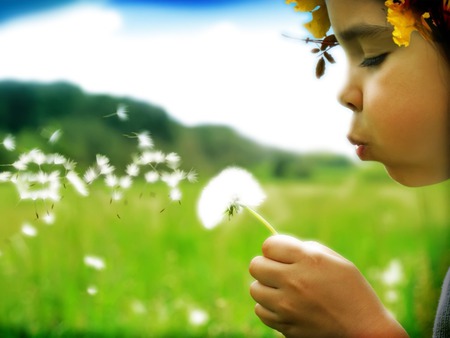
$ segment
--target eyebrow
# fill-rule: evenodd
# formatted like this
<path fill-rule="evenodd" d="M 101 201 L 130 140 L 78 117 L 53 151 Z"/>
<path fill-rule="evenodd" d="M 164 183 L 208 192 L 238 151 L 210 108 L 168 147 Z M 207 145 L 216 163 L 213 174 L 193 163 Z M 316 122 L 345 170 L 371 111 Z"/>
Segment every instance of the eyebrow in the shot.
<path fill-rule="evenodd" d="M 340 40 L 348 42 L 357 38 L 370 38 L 382 34 L 387 33 L 391 34 L 392 29 L 386 26 L 372 25 L 364 24 L 356 25 L 352 27 L 337 34 L 339 36 Z"/>

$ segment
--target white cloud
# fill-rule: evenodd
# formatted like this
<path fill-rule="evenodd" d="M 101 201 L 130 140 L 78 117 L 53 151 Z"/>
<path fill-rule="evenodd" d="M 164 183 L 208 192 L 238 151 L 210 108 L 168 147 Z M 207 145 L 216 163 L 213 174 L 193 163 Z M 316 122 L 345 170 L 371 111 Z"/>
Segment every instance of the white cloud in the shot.
<path fill-rule="evenodd" d="M 2 47 L 0 77 L 49 81 L 62 79 L 74 82 L 89 91 L 126 95 L 145 100 L 164 107 L 170 115 L 182 122 L 191 125 L 201 123 L 223 123 L 233 126 L 244 134 L 265 143 L 303 151 L 322 149 L 351 153 L 352 149 L 344 139 L 350 114 L 343 111 L 336 102 L 336 81 L 332 78 L 342 78 L 342 66 L 336 66 L 333 75 L 319 81 L 314 78 L 315 57 L 309 52 L 311 46 L 283 38 L 276 26 L 241 26 L 232 22 L 216 22 L 196 28 L 162 31 L 155 29 L 134 35 L 127 31 L 121 13 L 111 8 L 83 5 L 13 22 L 0 28 L 0 43 Z"/>

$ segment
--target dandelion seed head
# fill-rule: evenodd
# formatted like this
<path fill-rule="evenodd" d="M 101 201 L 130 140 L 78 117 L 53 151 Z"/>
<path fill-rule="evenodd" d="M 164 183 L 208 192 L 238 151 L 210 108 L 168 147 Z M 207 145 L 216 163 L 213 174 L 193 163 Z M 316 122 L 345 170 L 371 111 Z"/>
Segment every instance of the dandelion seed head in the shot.
<path fill-rule="evenodd" d="M 260 205 L 266 197 L 264 192 L 254 177 L 246 170 L 236 167 L 230 167 L 225 169 L 216 176 L 210 180 L 201 193 L 198 203 L 197 208 L 199 219 L 206 228 L 211 229 L 221 222 L 226 213 L 233 215 L 229 212 L 238 212 L 241 206 L 256 207 Z"/>
<path fill-rule="evenodd" d="M 4 139 L 2 143 L 4 147 L 7 151 L 11 151 L 15 150 L 16 147 L 15 140 L 14 136 L 11 135 L 7 135 Z"/>
<path fill-rule="evenodd" d="M 100 257 L 92 255 L 86 255 L 84 258 L 84 264 L 89 267 L 93 268 L 97 270 L 103 270 L 106 266 L 104 260 Z"/>
<path fill-rule="evenodd" d="M 26 236 L 30 237 L 34 237 L 37 236 L 37 229 L 28 223 L 24 223 L 21 228 L 21 232 Z"/>

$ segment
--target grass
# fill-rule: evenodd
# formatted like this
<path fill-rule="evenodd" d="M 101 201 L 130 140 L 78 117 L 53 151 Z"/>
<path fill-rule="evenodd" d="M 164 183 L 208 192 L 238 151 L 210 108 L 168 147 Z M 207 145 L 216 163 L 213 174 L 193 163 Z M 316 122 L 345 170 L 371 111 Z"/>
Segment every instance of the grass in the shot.
<path fill-rule="evenodd" d="M 97 186 L 88 198 L 82 198 L 67 189 L 62 200 L 54 208 L 57 222 L 47 226 L 40 219 L 51 206 L 18 201 L 17 193 L 11 185 L 0 184 L 0 337 L 277 337 L 276 333 L 262 324 L 253 312 L 254 303 L 247 291 L 252 280 L 247 266 L 254 256 L 259 255 L 262 242 L 270 235 L 266 229 L 245 213 L 208 232 L 201 227 L 195 213 L 195 204 L 203 183 L 181 186 L 184 194 L 181 205 L 166 202 L 166 188 L 135 185 L 127 196 L 126 203 L 110 204 L 108 193 Z M 383 301 L 397 317 L 413 337 L 430 336 L 441 283 L 450 263 L 450 249 L 447 184 L 412 190 L 386 181 L 371 183 L 357 175 L 332 182 L 266 182 L 264 188 L 270 197 L 259 210 L 280 232 L 291 234 L 303 239 L 314 239 L 327 245 L 355 263 L 371 283 Z M 401 263 L 404 276 L 396 286 L 387 286 L 379 276 L 394 259 Z M 106 269 L 98 271 L 86 266 L 83 262 L 84 255 L 95 255 L 104 258 Z M 38 229 L 37 237 L 27 237 L 20 232 L 25 221 Z M 196 325 L 189 317 L 197 309 L 208 315 L 206 322 Z M 90 296 L 86 289 L 93 285 L 99 292 Z"/>

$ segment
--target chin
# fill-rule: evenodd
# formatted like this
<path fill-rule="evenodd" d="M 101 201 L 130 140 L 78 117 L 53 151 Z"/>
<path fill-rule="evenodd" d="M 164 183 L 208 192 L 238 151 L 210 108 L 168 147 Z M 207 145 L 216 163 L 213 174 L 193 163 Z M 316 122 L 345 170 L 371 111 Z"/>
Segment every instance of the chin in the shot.
<path fill-rule="evenodd" d="M 402 185 L 409 187 L 422 187 L 436 184 L 441 183 L 450 179 L 450 172 L 447 170 L 441 172 L 415 171 L 410 169 L 408 170 L 401 170 L 395 169 L 385 166 L 388 173 L 391 178 Z"/>

